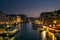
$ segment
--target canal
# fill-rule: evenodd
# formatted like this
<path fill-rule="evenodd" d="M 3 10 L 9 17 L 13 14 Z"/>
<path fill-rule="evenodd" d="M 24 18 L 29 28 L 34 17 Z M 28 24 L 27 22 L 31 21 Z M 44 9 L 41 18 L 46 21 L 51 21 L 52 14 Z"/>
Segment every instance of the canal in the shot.
<path fill-rule="evenodd" d="M 37 31 L 33 30 L 32 25 L 32 24 L 33 23 L 29 22 L 23 25 L 21 30 L 19 30 L 19 31 L 16 35 L 16 36 L 15 40 L 56 40 L 54 34 L 52 34 L 52 33 L 48 31 L 48 32 L 44 30 L 44 31 L 39 32 L 37 29 Z M 47 35 L 47 33 L 48 33 L 48 34 Z"/>
<path fill-rule="evenodd" d="M 40 37 L 38 32 L 34 30 L 33 30 L 31 22 L 29 22 L 25 24 L 24 23 L 23 27 L 17 34 L 16 40 L 41 40 L 41 37 Z"/>

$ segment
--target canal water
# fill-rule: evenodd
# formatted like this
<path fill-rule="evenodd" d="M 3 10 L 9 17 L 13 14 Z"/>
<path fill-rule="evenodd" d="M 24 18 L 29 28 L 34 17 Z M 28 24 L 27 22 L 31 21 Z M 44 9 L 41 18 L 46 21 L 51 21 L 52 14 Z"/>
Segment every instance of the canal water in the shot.
<path fill-rule="evenodd" d="M 45 31 L 38 32 L 34 30 L 33 31 L 32 24 L 33 23 L 29 22 L 23 25 L 21 30 L 16 34 L 16 39 L 14 40 L 47 40 L 46 36 L 47 37 L 46 35 L 48 33 Z M 48 40 L 50 40 L 49 38 Z"/>
<path fill-rule="evenodd" d="M 20 29 L 22 30 L 18 32 L 17 35 L 16 40 L 41 40 L 39 33 L 34 30 L 33 30 L 31 22 L 27 22 L 29 23 L 24 24 L 22 29 Z"/>

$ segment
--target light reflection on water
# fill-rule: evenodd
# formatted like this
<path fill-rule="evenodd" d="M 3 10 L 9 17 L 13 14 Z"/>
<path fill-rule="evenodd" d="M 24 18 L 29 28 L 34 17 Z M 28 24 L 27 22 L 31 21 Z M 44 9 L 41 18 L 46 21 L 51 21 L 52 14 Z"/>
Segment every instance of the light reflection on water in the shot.
<path fill-rule="evenodd" d="M 43 31 L 41 34 L 42 40 L 46 40 L 46 31 Z"/>
<path fill-rule="evenodd" d="M 24 39 L 20 37 L 22 36 L 26 39 L 30 38 L 32 40 L 36 38 L 38 39 L 36 40 L 40 40 L 36 37 L 39 37 L 36 33 L 32 28 L 32 25 L 30 21 L 29 23 L 25 24 L 27 25 L 23 27 L 25 28 L 21 29 L 23 30 L 19 32 L 17 36 L 18 38 L 19 36 L 18 40 L 19 39 L 25 40 Z M 43 31 L 42 30 L 41 35 L 42 40 L 47 40 L 47 37 L 46 39 L 47 36 L 46 37 L 47 32 L 48 31 Z M 15 40 L 13 38 L 17 37 L 15 36 L 12 38 L 7 38 L 13 40 Z M 54 40 L 55 36 L 54 38 L 54 35 L 52 35 L 53 39 Z M 0 40 L 4 39 L 1 37 L 0 37 Z M 26 34 L 28 35 L 23 35 Z M 30 33 L 31 33 L 31 34 L 30 35 Z M 27 37 L 26 38 L 26 36 L 27 36 Z M 32 36 L 33 36 L 33 37 L 32 38 Z M 49 40 L 50 40 L 50 39 L 49 38 Z"/>
<path fill-rule="evenodd" d="M 16 40 L 40 40 L 39 34 L 35 31 L 34 31 L 32 27 L 32 23 L 30 22 L 26 22 L 28 23 L 24 24 L 22 30 L 21 28 L 21 32 L 20 30 L 17 34 Z"/>

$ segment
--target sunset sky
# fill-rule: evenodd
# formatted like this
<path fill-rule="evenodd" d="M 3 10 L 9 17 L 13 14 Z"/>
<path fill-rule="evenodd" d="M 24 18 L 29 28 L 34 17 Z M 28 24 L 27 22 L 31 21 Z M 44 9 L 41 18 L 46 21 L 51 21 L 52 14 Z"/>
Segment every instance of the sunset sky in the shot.
<path fill-rule="evenodd" d="M 24 14 L 28 16 L 29 17 L 39 17 L 39 15 L 41 12 L 45 12 L 52 11 L 60 9 L 60 0 L 0 0 L 0 11 L 2 11 L 8 14 Z"/>

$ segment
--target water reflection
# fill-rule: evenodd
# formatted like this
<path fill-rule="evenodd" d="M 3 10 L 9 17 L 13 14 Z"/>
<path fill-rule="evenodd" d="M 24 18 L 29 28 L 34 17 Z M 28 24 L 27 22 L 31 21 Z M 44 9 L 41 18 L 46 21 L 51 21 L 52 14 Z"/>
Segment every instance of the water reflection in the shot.
<path fill-rule="evenodd" d="M 16 39 L 17 40 L 40 40 L 39 34 L 37 34 L 37 32 L 33 30 L 31 22 L 29 22 L 25 24 L 24 25 L 20 32 L 18 32 Z"/>
<path fill-rule="evenodd" d="M 32 29 L 32 23 L 31 22 L 29 22 L 23 25 L 23 28 L 21 29 L 21 31 L 18 32 L 16 37 L 16 40 L 55 40 L 55 37 L 54 34 L 48 31 L 48 34 L 46 30 L 41 31 L 40 34 L 39 34 L 39 32 L 38 33 Z M 39 36 L 39 35 L 41 35 Z M 38 30 L 37 31 L 38 31 Z M 48 36 L 47 36 L 48 35 Z"/>
<path fill-rule="evenodd" d="M 37 34 L 37 32 L 33 30 L 32 25 L 32 23 L 31 22 L 27 22 L 27 23 L 22 25 L 22 29 L 20 30 L 18 30 L 20 31 L 11 38 L 8 37 L 10 36 L 5 37 L 7 36 L 3 37 L 0 37 L 0 40 L 2 40 L 4 38 L 10 40 L 55 40 L 55 38 L 54 34 L 48 31 L 48 33 L 47 35 L 47 31 L 45 30 L 41 31 L 39 35 L 39 31 Z M 16 25 L 19 26 L 21 25 Z M 48 37 L 46 36 L 48 35 Z M 38 31 L 38 30 L 37 29 L 37 31 Z"/>
<path fill-rule="evenodd" d="M 46 30 L 44 30 L 40 32 L 41 34 L 41 36 L 42 40 L 57 40 L 57 38 L 54 33 L 51 32 Z"/>
<path fill-rule="evenodd" d="M 42 32 L 41 33 L 42 40 L 46 40 L 46 31 L 44 31 Z"/>

